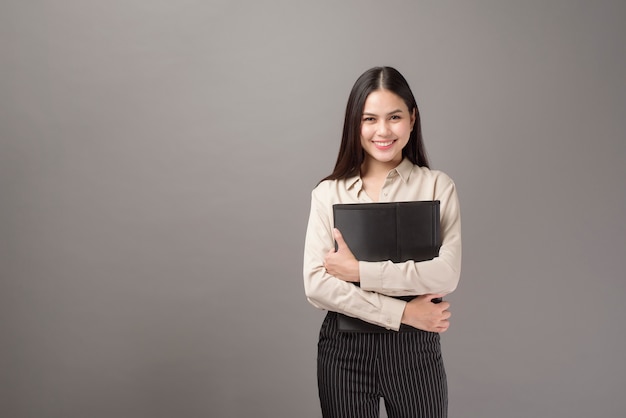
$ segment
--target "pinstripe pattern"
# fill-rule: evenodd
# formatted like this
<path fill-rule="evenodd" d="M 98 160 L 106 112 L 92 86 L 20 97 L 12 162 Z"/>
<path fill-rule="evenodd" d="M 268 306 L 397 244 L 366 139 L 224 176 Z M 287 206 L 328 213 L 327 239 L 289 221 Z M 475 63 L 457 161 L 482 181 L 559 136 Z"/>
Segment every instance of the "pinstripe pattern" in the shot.
<path fill-rule="evenodd" d="M 370 418 L 379 417 L 379 399 L 384 397 L 386 410 L 389 418 L 409 417 L 414 418 L 447 418 L 447 386 L 445 372 L 441 354 L 439 334 L 426 332 L 392 333 L 339 333 L 336 328 L 336 314 L 329 311 L 322 325 L 318 346 L 318 386 L 323 416 L 327 418 Z"/>

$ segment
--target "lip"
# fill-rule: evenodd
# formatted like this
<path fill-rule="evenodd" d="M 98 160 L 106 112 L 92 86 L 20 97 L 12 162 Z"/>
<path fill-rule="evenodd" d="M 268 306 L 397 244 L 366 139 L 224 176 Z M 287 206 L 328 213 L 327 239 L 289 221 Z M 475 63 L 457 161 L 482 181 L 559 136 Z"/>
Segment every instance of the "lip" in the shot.
<path fill-rule="evenodd" d="M 387 150 L 393 147 L 393 146 L 397 140 L 392 140 L 390 141 L 371 141 L 372 143 L 377 149 L 382 150 Z M 382 145 L 382 144 L 386 144 L 387 145 Z"/>

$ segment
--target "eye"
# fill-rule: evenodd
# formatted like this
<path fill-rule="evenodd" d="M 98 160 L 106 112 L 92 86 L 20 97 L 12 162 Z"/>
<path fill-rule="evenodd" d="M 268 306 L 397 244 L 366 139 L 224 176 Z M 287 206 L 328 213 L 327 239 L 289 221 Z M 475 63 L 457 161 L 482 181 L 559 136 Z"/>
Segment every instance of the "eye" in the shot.
<path fill-rule="evenodd" d="M 401 119 L 401 116 L 399 115 L 393 115 L 389 118 L 392 120 L 397 120 Z"/>
<path fill-rule="evenodd" d="M 372 122 L 376 119 L 373 117 L 364 117 L 363 120 L 363 122 Z"/>

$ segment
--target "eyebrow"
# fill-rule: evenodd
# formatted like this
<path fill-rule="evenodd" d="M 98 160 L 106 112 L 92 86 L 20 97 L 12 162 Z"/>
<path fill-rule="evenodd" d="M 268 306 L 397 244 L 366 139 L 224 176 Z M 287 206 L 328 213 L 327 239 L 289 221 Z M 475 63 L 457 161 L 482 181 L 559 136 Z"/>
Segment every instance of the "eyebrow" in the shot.
<path fill-rule="evenodd" d="M 402 111 L 402 109 L 397 109 L 393 111 L 388 113 L 387 116 L 398 113 L 401 113 Z M 375 116 L 379 116 L 378 115 L 373 113 L 363 112 L 363 115 Z"/>

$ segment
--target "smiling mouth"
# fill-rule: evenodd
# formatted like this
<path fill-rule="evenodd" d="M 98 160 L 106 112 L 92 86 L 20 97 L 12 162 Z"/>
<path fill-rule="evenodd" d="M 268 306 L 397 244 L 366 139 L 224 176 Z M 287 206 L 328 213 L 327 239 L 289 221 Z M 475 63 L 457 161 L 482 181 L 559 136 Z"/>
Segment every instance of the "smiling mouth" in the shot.
<path fill-rule="evenodd" d="M 395 141 L 396 140 L 392 140 L 388 141 L 372 141 L 375 146 L 383 148 L 388 147 L 394 143 Z"/>

